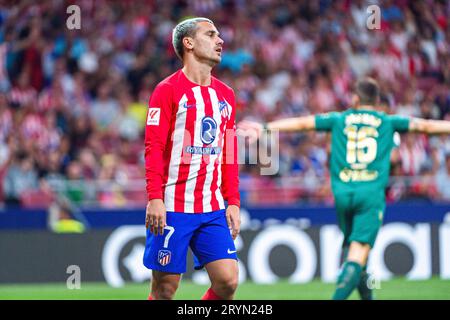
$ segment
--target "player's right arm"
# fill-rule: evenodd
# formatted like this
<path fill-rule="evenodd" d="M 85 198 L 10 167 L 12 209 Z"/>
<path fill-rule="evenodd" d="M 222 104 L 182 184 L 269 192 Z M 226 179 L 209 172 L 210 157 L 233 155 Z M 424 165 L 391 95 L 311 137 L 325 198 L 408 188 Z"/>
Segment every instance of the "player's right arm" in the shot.
<path fill-rule="evenodd" d="M 145 163 L 146 185 L 148 200 L 146 211 L 146 228 L 150 227 L 150 231 L 155 234 L 163 234 L 166 223 L 166 209 L 163 200 L 164 153 L 168 139 L 172 110 L 172 88 L 170 84 L 162 83 L 157 86 L 152 94 L 149 104 L 145 134 Z"/>
<path fill-rule="evenodd" d="M 409 125 L 409 131 L 414 132 L 423 133 L 432 135 L 433 134 L 450 134 L 450 121 L 438 120 L 429 120 L 418 118 L 411 118 Z"/>

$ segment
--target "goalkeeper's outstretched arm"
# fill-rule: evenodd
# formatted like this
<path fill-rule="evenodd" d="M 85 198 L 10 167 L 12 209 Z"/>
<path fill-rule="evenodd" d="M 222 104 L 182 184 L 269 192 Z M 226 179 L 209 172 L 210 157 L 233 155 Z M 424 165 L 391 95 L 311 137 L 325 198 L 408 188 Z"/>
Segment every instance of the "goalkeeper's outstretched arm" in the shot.
<path fill-rule="evenodd" d="M 296 117 L 277 120 L 271 122 L 265 123 L 255 122 L 257 121 L 243 120 L 237 124 L 239 135 L 244 136 L 248 138 L 250 142 L 255 142 L 262 135 L 265 130 L 292 132 L 301 131 L 316 130 L 315 116 L 305 116 L 303 117 Z"/>
<path fill-rule="evenodd" d="M 450 121 L 438 120 L 429 120 L 418 118 L 412 118 L 409 125 L 409 132 L 416 132 L 428 134 L 432 135 L 433 134 L 450 134 Z"/>
<path fill-rule="evenodd" d="M 291 131 L 306 131 L 315 129 L 315 116 L 305 116 L 303 117 L 296 117 L 277 120 L 269 122 L 265 125 L 268 130 Z"/>

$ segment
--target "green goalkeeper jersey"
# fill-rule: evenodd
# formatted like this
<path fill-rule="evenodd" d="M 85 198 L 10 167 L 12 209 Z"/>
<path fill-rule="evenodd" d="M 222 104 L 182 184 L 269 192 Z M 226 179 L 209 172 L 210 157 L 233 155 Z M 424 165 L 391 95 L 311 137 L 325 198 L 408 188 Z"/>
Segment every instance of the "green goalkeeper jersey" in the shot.
<path fill-rule="evenodd" d="M 333 193 L 360 190 L 364 191 L 385 188 L 389 178 L 391 150 L 394 146 L 393 136 L 395 132 L 404 132 L 409 130 L 409 118 L 389 114 L 372 110 L 349 109 L 344 112 L 333 112 L 315 116 L 315 127 L 317 131 L 330 131 L 332 135 L 330 164 L 331 182 Z"/>

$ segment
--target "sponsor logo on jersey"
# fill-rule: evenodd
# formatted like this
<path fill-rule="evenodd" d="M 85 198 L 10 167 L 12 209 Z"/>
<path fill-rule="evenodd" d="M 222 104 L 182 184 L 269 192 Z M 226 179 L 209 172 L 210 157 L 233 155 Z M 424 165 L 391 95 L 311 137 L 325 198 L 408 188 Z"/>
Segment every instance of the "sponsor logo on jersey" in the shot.
<path fill-rule="evenodd" d="M 345 168 L 340 171 L 339 176 L 340 180 L 346 183 L 351 182 L 367 182 L 376 180 L 378 177 L 378 171 L 370 170 L 352 170 L 348 168 Z"/>
<path fill-rule="evenodd" d="M 149 108 L 147 120 L 147 125 L 159 125 L 161 109 L 159 108 Z"/>
<path fill-rule="evenodd" d="M 192 146 L 188 146 L 186 147 L 185 148 L 185 152 L 191 154 L 213 155 L 220 154 L 222 150 L 222 148 L 220 147 L 206 147 Z"/>
<path fill-rule="evenodd" d="M 217 131 L 217 124 L 215 120 L 213 118 L 209 117 L 204 117 L 202 120 L 201 127 L 202 125 L 201 134 L 201 139 L 204 144 L 210 144 L 215 140 Z"/>

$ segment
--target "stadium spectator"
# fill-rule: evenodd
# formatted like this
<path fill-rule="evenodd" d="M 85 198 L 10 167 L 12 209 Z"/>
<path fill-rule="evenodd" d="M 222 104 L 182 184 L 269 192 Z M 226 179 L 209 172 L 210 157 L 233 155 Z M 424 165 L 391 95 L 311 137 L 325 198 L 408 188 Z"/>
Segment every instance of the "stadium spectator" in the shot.
<path fill-rule="evenodd" d="M 436 176 L 436 185 L 440 195 L 439 199 L 446 201 L 450 201 L 450 152 L 446 153 L 445 167 L 440 170 L 439 171 Z"/>
<path fill-rule="evenodd" d="M 5 195 L 5 202 L 12 205 L 20 203 L 21 196 L 26 192 L 30 190 L 34 190 L 38 188 L 38 176 L 34 166 L 34 162 L 30 155 L 25 153 L 19 152 L 7 170 L 3 182 L 3 187 Z"/>

